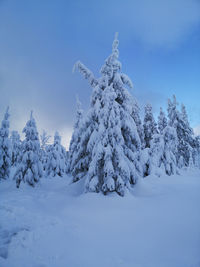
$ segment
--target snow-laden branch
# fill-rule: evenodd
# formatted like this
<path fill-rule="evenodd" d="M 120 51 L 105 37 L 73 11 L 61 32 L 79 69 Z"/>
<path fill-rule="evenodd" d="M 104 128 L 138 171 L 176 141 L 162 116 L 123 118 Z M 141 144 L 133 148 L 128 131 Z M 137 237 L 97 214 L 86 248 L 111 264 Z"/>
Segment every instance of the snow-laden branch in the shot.
<path fill-rule="evenodd" d="M 122 73 L 121 75 L 121 79 L 123 83 L 124 84 L 128 86 L 129 88 L 133 88 L 133 84 L 131 80 L 127 75 Z"/>
<path fill-rule="evenodd" d="M 77 61 L 74 65 L 73 69 L 73 73 L 77 68 L 78 70 L 81 74 L 82 74 L 85 79 L 87 79 L 92 87 L 96 87 L 96 86 L 98 83 L 97 79 L 95 78 L 93 74 L 84 64 L 79 61 Z"/>

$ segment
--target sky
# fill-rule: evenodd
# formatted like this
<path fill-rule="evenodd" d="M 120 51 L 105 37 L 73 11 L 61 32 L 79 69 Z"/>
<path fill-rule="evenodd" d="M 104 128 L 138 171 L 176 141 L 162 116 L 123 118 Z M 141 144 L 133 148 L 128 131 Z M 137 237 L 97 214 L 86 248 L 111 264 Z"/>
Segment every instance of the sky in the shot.
<path fill-rule="evenodd" d="M 2 120 L 6 107 L 10 106 L 10 124 L 11 130 L 18 130 L 23 139 L 22 130 L 30 116 L 30 111 L 32 110 L 40 133 L 45 129 L 52 137 L 55 131 L 59 131 L 62 137 L 62 144 L 68 148 L 75 120 L 77 94 L 82 103 L 82 107 L 86 112 L 89 106 L 92 89 L 79 73 L 72 73 L 73 64 L 80 59 L 88 68 L 92 70 L 96 77 L 100 76 L 99 71 L 105 60 L 111 52 L 115 32 L 119 32 L 119 42 L 120 60 L 122 64 L 122 71 L 130 77 L 134 85 L 130 92 L 138 101 L 142 111 L 145 103 L 151 103 L 156 118 L 161 105 L 166 110 L 168 98 L 175 94 L 179 103 L 185 103 L 191 125 L 194 129 L 196 134 L 200 132 L 200 0 L 98 0 L 0 0 L 0 120 Z"/>

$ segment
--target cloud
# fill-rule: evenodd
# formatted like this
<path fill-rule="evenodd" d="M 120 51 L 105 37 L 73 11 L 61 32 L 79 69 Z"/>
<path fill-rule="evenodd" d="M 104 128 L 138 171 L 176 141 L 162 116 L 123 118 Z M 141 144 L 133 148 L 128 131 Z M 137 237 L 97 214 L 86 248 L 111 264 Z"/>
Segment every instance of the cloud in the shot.
<path fill-rule="evenodd" d="M 103 1 L 99 4 L 102 6 L 93 7 L 94 17 L 96 16 L 99 20 L 101 22 L 110 27 L 110 25 L 124 35 L 127 35 L 127 38 L 132 38 L 137 39 L 146 44 L 156 46 L 174 47 L 187 37 L 196 25 L 197 27 L 200 22 L 200 1 L 196 0 L 133 0 L 123 1 L 109 1 L 108 5 Z"/>

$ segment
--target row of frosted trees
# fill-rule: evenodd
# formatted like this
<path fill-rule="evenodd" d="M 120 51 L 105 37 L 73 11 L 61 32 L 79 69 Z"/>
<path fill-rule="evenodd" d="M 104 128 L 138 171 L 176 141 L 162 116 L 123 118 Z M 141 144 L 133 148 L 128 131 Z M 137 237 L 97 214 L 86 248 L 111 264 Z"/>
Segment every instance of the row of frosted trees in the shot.
<path fill-rule="evenodd" d="M 33 187 L 35 183 L 38 182 L 41 177 L 46 176 L 57 176 L 55 175 L 63 176 L 64 173 L 66 173 L 67 159 L 67 153 L 65 149 L 61 144 L 61 138 L 57 132 L 55 133 L 54 140 L 54 144 L 48 144 L 50 136 L 47 135 L 45 131 L 44 131 L 39 140 L 39 136 L 37 130 L 36 123 L 31 111 L 30 118 L 24 127 L 23 132 L 25 134 L 25 138 L 22 142 L 20 139 L 20 136 L 17 131 L 12 131 L 10 138 L 9 135 L 9 109 L 7 109 L 3 119 L 0 131 L 0 179 L 9 179 L 11 167 L 13 167 L 14 171 L 13 177 L 16 182 L 17 187 L 19 187 L 21 182 L 26 182 Z"/>
<path fill-rule="evenodd" d="M 154 174 L 159 176 L 165 173 L 169 175 L 179 173 L 182 168 L 195 166 L 200 168 L 200 138 L 194 136 L 193 131 L 189 124 L 185 106 L 182 104 L 180 112 L 174 95 L 172 100 L 168 100 L 167 118 L 162 108 L 156 124 L 150 103 L 145 106 L 143 123 L 140 117 L 140 109 L 135 99 L 129 94 L 127 87 L 132 88 L 132 83 L 129 77 L 121 72 L 121 64 L 118 60 L 119 55 L 117 35 L 114 40 L 111 54 L 106 60 L 100 71 L 101 77 L 96 79 L 91 71 L 80 62 L 75 63 L 75 67 L 89 82 L 93 89 L 89 111 L 84 115 L 79 101 L 77 105 L 77 114 L 73 133 L 68 153 L 61 144 L 61 139 L 57 131 L 54 137 L 54 144 L 48 144 L 49 137 L 45 132 L 39 137 L 32 113 L 23 131 L 25 138 L 22 142 L 18 133 L 14 130 L 9 138 L 9 110 L 6 111 L 0 131 L 0 179 L 8 179 L 11 166 L 15 167 L 14 177 L 18 188 L 22 180 L 33 186 L 43 176 L 62 176 L 66 173 L 70 173 L 74 182 L 85 178 L 85 191 L 108 193 L 114 191 L 123 196 L 126 190 L 136 183 L 139 178 Z"/>

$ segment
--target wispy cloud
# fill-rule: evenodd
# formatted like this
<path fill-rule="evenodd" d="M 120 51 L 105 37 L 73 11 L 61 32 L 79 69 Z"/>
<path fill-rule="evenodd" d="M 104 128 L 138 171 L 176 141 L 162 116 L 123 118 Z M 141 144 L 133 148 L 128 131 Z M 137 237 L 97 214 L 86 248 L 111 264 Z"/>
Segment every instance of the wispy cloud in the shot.
<path fill-rule="evenodd" d="M 129 36 L 132 31 L 132 35 L 136 36 L 143 42 L 152 45 L 160 45 L 169 47 L 173 47 L 185 39 L 192 29 L 200 23 L 200 1 L 194 0 L 147 0 L 136 0 L 132 1 L 131 0 L 127 1 L 122 1 L 120 5 L 114 4 L 110 7 L 110 12 L 116 17 L 113 20 L 119 27 L 124 29 L 126 26 Z"/>

